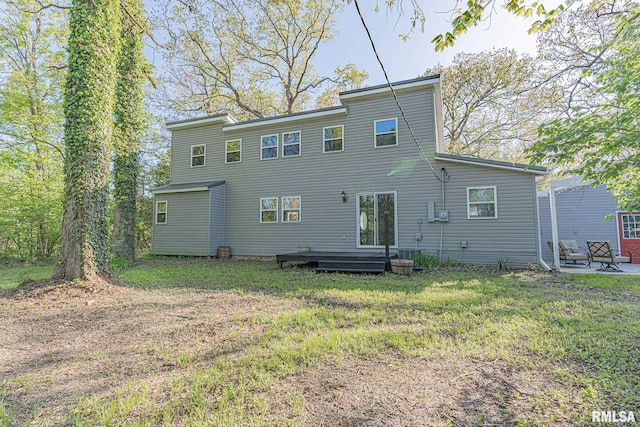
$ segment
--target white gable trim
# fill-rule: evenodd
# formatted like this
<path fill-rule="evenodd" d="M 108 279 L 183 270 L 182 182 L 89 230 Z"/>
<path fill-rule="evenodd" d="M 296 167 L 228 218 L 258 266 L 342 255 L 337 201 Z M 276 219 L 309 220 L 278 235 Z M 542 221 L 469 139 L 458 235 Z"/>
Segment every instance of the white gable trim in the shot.
<path fill-rule="evenodd" d="M 339 98 L 341 101 L 360 97 L 386 93 L 391 91 L 388 85 L 384 87 L 379 87 L 374 89 L 368 90 L 357 90 L 353 92 L 340 94 Z M 433 79 L 410 82 L 402 84 L 392 84 L 393 88 L 395 91 L 412 88 L 423 87 L 434 85 L 440 83 L 440 78 L 433 78 Z"/>
<path fill-rule="evenodd" d="M 492 163 L 478 162 L 473 160 L 459 159 L 455 159 L 447 157 L 443 157 L 436 155 L 435 160 L 447 162 L 458 163 L 490 168 L 514 171 L 538 175 L 545 175 L 549 172 L 537 170 L 532 168 L 530 169 L 521 167 L 504 165 Z"/>
<path fill-rule="evenodd" d="M 158 194 L 179 193 L 188 192 L 205 191 L 209 190 L 209 187 L 191 187 L 187 188 L 178 188 L 162 190 L 154 190 L 150 191 L 155 195 Z"/>
<path fill-rule="evenodd" d="M 237 121 L 232 115 L 226 114 L 227 115 L 222 115 L 182 121 L 176 122 L 170 122 L 165 125 L 166 129 L 171 130 L 182 129 L 201 126 L 218 123 L 236 123 Z"/>
<path fill-rule="evenodd" d="M 291 122 L 321 117 L 340 115 L 347 115 L 347 110 L 346 106 L 341 108 L 326 110 L 314 111 L 307 113 L 294 114 L 258 120 L 235 124 L 223 127 L 223 132 L 268 125 Z"/>

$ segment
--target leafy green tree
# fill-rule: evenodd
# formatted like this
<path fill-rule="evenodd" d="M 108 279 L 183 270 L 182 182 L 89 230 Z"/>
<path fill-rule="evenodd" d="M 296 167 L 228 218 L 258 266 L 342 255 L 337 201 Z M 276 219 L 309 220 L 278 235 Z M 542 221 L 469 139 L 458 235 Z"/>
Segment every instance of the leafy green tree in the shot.
<path fill-rule="evenodd" d="M 73 0 L 69 16 L 68 68 L 64 103 L 65 125 L 65 188 L 64 199 L 65 207 L 62 230 L 60 260 L 54 272 L 54 278 L 70 280 L 81 278 L 90 279 L 109 272 L 110 247 L 107 229 L 107 200 L 109 177 L 109 147 L 112 137 L 117 54 L 119 49 L 120 4 L 110 0 Z"/>
<path fill-rule="evenodd" d="M 37 3 L 32 0 L 16 0 L 8 3 L 0 9 L 0 77 L 0 142 L 0 239 L 6 251 L 23 258 L 36 258 L 51 257 L 59 240 L 59 229 L 61 213 L 62 170 L 61 166 L 62 112 L 62 85 L 64 81 L 64 54 L 60 48 L 66 41 L 66 28 L 63 20 L 64 14 L 58 9 L 43 9 L 38 12 L 32 12 Z"/>
<path fill-rule="evenodd" d="M 522 162 L 526 159 L 524 151 L 537 137 L 537 129 L 554 108 L 554 100 L 558 99 L 559 93 L 552 85 L 538 86 L 533 83 L 539 72 L 539 65 L 536 60 L 526 55 L 520 57 L 514 50 L 502 49 L 500 50 L 469 54 L 462 53 L 454 56 L 453 63 L 449 66 L 438 66 L 428 69 L 424 75 L 440 74 L 442 80 L 445 148 L 448 153 L 466 155 L 517 162 Z"/>
<path fill-rule="evenodd" d="M 585 103 L 572 104 L 568 117 L 553 121 L 540 129 L 542 139 L 531 147 L 531 159 L 538 162 L 547 161 L 561 168 L 565 174 L 580 174 L 597 185 L 605 184 L 625 207 L 630 210 L 640 208 L 640 120 L 640 23 L 640 4 L 625 1 L 623 9 L 615 13 L 615 27 L 611 28 L 611 35 L 607 40 L 599 66 L 584 68 L 579 75 L 593 81 L 593 97 Z"/>
<path fill-rule="evenodd" d="M 352 65 L 337 68 L 335 77 L 321 76 L 314 70 L 313 61 L 320 45 L 334 38 L 335 15 L 344 7 L 343 0 L 220 0 L 214 1 L 192 0 L 169 4 L 169 12 L 163 11 L 167 16 L 164 30 L 169 37 L 167 54 L 168 66 L 167 82 L 170 87 L 164 98 L 170 102 L 169 108 L 175 111 L 195 111 L 210 114 L 229 111 L 243 119 L 257 118 L 303 110 L 312 107 L 319 92 L 329 96 L 332 86 L 340 85 L 360 84 L 366 76 Z"/>
<path fill-rule="evenodd" d="M 149 66 L 143 55 L 143 36 L 146 30 L 141 26 L 144 21 L 142 4 L 140 0 L 127 0 L 122 2 L 124 10 L 121 31 L 121 48 L 118 56 L 115 113 L 113 174 L 114 178 L 114 206 L 112 248 L 113 254 L 132 262 L 135 258 L 136 217 L 138 186 L 138 177 L 141 171 L 139 159 L 144 122 L 143 104 L 145 93 L 145 84 Z"/>

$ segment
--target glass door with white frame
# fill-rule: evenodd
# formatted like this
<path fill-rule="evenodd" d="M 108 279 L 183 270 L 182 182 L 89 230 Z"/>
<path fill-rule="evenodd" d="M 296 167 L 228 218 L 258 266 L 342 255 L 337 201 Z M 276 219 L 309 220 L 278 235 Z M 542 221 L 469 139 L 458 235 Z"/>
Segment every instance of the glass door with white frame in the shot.
<path fill-rule="evenodd" d="M 358 247 L 381 247 L 385 245 L 384 212 L 389 212 L 389 246 L 396 246 L 397 227 L 396 220 L 396 192 L 389 192 L 387 193 L 374 193 L 358 194 L 358 207 L 357 211 L 358 227 Z"/>

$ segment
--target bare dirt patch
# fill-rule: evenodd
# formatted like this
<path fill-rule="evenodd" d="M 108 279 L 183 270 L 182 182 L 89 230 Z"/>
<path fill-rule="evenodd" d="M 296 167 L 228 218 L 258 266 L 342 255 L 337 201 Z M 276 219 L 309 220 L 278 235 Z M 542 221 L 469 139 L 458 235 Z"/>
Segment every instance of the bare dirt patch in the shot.
<path fill-rule="evenodd" d="M 260 333 L 266 321 L 281 310 L 292 309 L 298 302 L 275 297 L 227 291 L 210 292 L 186 289 L 174 290 L 139 290 L 102 283 L 61 283 L 49 282 L 22 286 L 15 296 L 0 298 L 0 399 L 13 416 L 15 425 L 70 425 L 71 408 L 81 396 L 112 396 L 117 389 L 130 382 L 161 383 L 184 370 L 207 366 L 218 356 L 242 352 L 253 336 Z"/>
<path fill-rule="evenodd" d="M 519 371 L 501 362 L 485 362 L 460 359 L 434 360 L 415 359 L 396 355 L 384 355 L 380 357 L 365 359 L 328 360 L 309 371 L 291 378 L 280 384 L 282 396 L 302 394 L 305 403 L 302 412 L 301 423 L 305 425 L 322 426 L 352 425 L 381 426 L 473 426 L 514 425 L 522 415 L 523 419 L 533 418 L 538 409 L 531 403 L 536 396 L 543 396 L 550 385 L 559 386 L 538 372 Z M 557 425 L 570 424 L 567 420 L 557 419 Z"/>

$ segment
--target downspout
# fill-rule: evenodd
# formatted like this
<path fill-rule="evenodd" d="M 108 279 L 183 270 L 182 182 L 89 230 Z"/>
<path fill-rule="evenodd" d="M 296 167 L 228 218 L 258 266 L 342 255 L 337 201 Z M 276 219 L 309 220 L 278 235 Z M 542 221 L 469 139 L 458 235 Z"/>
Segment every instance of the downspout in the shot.
<path fill-rule="evenodd" d="M 539 204 L 539 199 L 536 195 L 535 199 L 537 224 L 536 229 L 538 237 L 538 257 L 540 265 L 548 271 L 550 271 L 553 269 L 543 260 L 542 253 L 542 239 L 541 226 Z M 537 183 L 534 182 L 534 190 L 537 195 Z"/>
<path fill-rule="evenodd" d="M 441 196 L 442 210 L 446 210 L 445 199 L 445 176 L 446 172 L 444 166 L 441 170 L 441 175 L 440 179 L 441 183 Z M 441 226 L 440 240 L 439 251 L 439 261 L 442 262 L 443 241 L 444 227 L 444 222 L 440 220 Z"/>
<path fill-rule="evenodd" d="M 552 239 L 554 262 L 554 268 L 556 271 L 560 271 L 560 262 L 559 253 L 558 236 L 557 215 L 555 195 L 555 188 L 552 181 L 549 187 L 549 193 L 550 215 L 551 219 Z"/>

